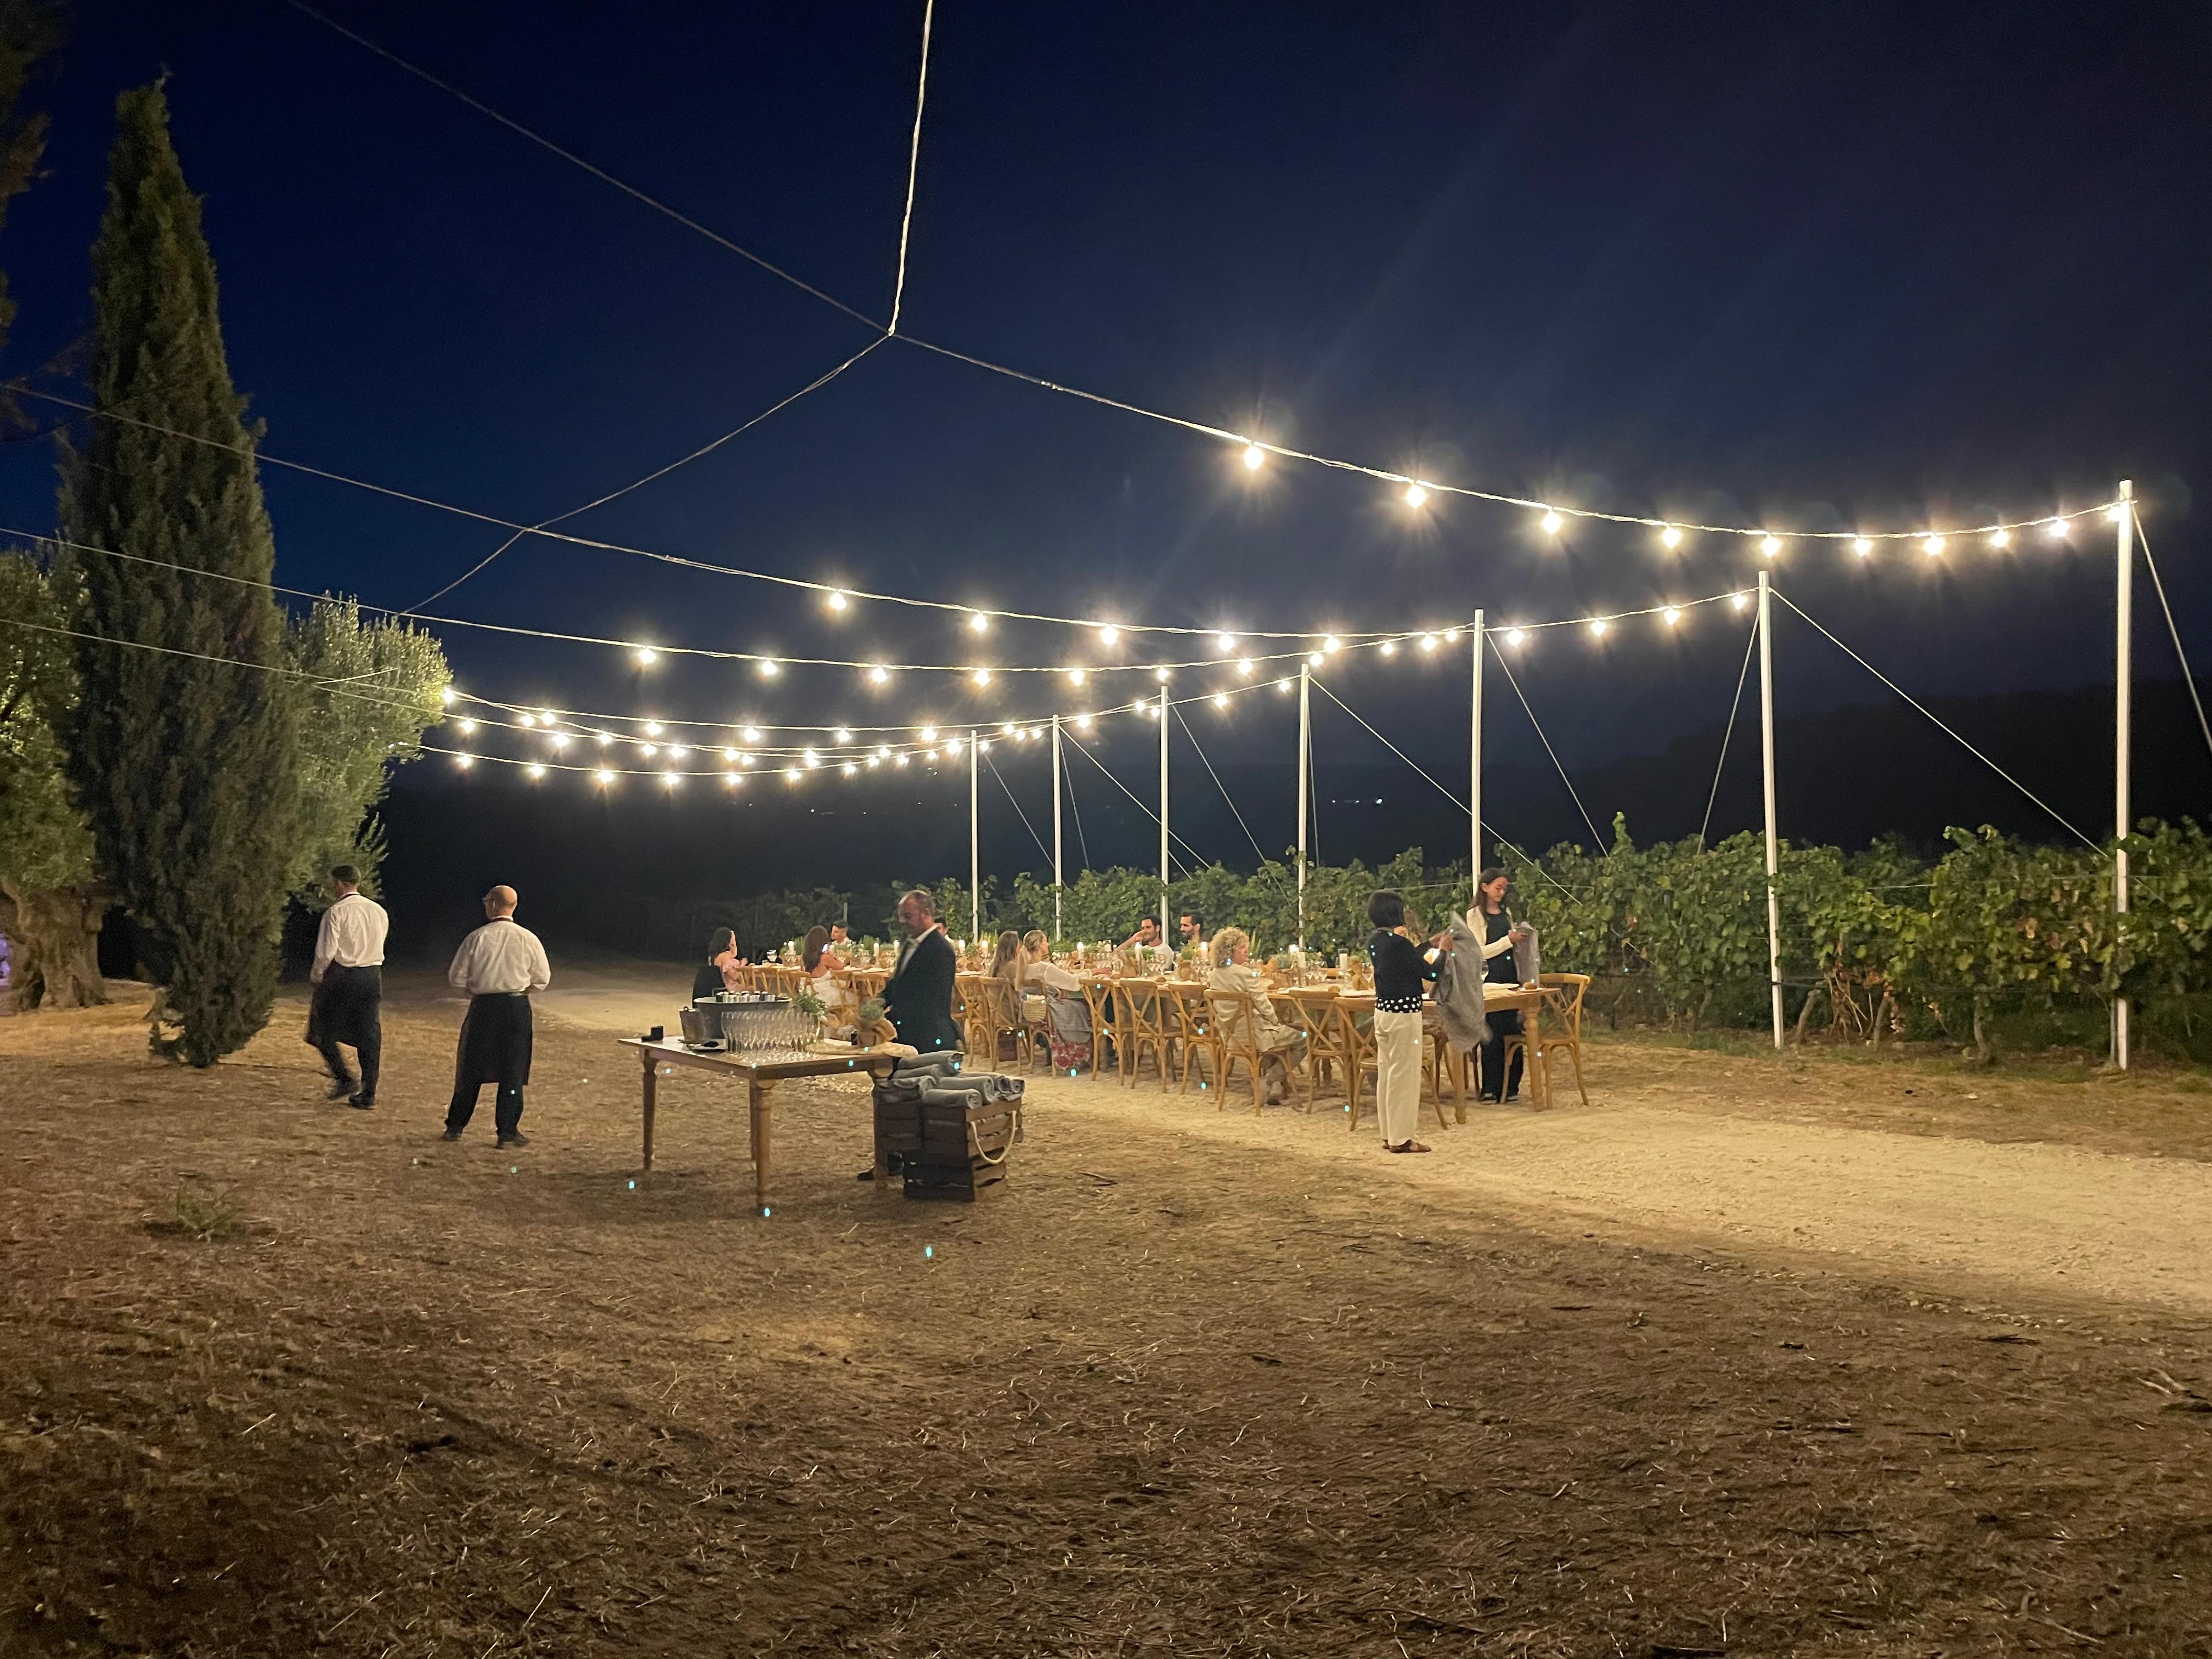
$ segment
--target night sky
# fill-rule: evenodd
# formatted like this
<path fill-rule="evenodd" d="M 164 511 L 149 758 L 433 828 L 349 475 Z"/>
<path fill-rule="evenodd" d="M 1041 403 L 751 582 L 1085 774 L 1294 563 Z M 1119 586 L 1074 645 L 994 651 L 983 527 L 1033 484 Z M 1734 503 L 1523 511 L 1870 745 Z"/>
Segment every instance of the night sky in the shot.
<path fill-rule="evenodd" d="M 1035 7 L 948 0 L 938 9 L 902 331 L 1046 377 L 1322 453 L 1573 505 L 1795 529 L 1950 527 L 2093 503 L 2132 476 L 2191 648 L 2212 659 L 2212 582 L 2200 572 L 2191 493 L 2212 461 L 2211 228 L 2203 202 L 2212 26 L 2195 5 Z M 55 117 L 48 176 L 15 207 L 0 252 L 22 307 L 4 368 L 27 374 L 82 334 L 114 93 L 167 68 L 178 149 L 206 209 L 234 371 L 276 454 L 520 521 L 561 514 L 735 427 L 866 344 L 871 331 L 284 5 L 86 4 L 41 100 Z M 1752 548 L 1706 537 L 1668 556 L 1646 531 L 1589 524 L 1550 544 L 1525 513 L 1460 500 L 1411 513 L 1376 481 L 1284 462 L 1250 479 L 1222 443 L 1017 383 L 896 342 L 724 449 L 568 527 L 669 553 L 969 603 L 1212 626 L 1370 629 L 1568 616 L 1704 595 L 1750 580 Z M 889 312 L 919 50 L 919 6 L 380 5 L 332 3 L 332 15 L 874 319 Z M 1792 544 L 1777 582 L 1919 696 L 2110 682 L 2111 534 L 2094 526 L 2067 548 L 1889 550 L 1863 565 L 1838 544 Z M 954 619 L 868 605 L 833 625 L 813 599 L 619 556 L 527 540 L 437 604 L 443 615 L 673 643 L 964 663 L 977 653 Z M 906 681 L 875 698 L 848 672 L 792 672 L 769 689 L 731 664 L 636 674 L 617 653 L 442 631 L 462 685 L 556 706 L 724 719 L 1015 718 L 1101 700 L 1054 685 Z M 1521 680 L 1571 766 L 1644 751 L 1724 718 L 1745 643 L 1741 621 L 1708 610 L 1677 640 L 1647 624 L 1546 638 Z M 281 582 L 414 605 L 499 544 L 495 527 L 269 468 Z M 1456 788 L 1465 780 L 1465 654 L 1331 669 L 1345 697 Z M 1218 764 L 1282 768 L 1250 806 L 1269 850 L 1288 842 L 1289 700 L 1192 720 Z M 1781 704 L 1807 713 L 1883 693 L 1807 628 L 1778 636 Z M 20 441 L 0 450 L 0 516 L 19 531 L 53 525 L 52 452 Z M 1496 681 L 1491 738 L 1500 766 L 1543 758 Z M 1127 719 L 1101 753 L 1142 792 L 1155 728 Z M 1065 629 L 998 630 L 994 660 L 1060 660 Z M 1316 726 L 1329 763 L 1387 758 L 1333 713 Z M 2146 589 L 2140 672 L 2177 672 Z M 1149 856 L 1141 825 L 1097 859 Z M 1033 817 L 1049 787 L 1028 759 Z"/>

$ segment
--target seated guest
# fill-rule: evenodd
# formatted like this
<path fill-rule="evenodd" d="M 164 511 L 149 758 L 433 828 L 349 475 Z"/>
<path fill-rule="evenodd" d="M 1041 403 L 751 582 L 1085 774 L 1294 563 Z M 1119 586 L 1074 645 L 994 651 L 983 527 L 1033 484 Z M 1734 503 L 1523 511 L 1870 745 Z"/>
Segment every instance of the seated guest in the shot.
<path fill-rule="evenodd" d="M 1199 946 L 1202 956 L 1211 956 L 1206 948 L 1207 939 L 1201 919 L 1196 912 L 1186 911 L 1182 914 L 1179 920 L 1180 939 L 1184 945 L 1195 945 Z"/>
<path fill-rule="evenodd" d="M 1076 975 L 1050 961 L 1048 937 L 1041 931 L 1032 931 L 1024 937 L 1022 969 L 1024 1023 L 1041 1018 L 1047 1023 L 1048 1044 L 1054 1068 L 1072 1073 L 1091 1061 L 1092 1036 L 1089 1008 Z"/>
<path fill-rule="evenodd" d="M 709 937 L 708 960 L 696 969 L 691 994 L 694 1000 L 711 1000 L 720 992 L 738 990 L 740 987 L 739 969 L 745 964 L 735 950 L 733 932 L 726 927 L 715 930 Z"/>
<path fill-rule="evenodd" d="M 1023 1024 L 1023 999 L 1021 991 L 1022 957 L 1020 936 L 1010 928 L 999 933 L 988 978 L 988 989 L 993 1003 L 993 1019 L 1000 1029 L 1016 1029 Z"/>
<path fill-rule="evenodd" d="M 1148 914 L 1141 918 L 1134 933 L 1121 944 L 1119 953 L 1126 968 L 1133 967 L 1143 960 L 1138 954 L 1139 951 L 1158 946 L 1161 942 L 1158 923 L 1155 917 Z"/>
<path fill-rule="evenodd" d="M 1257 1046 L 1262 1054 L 1267 1099 L 1272 1103 L 1282 1099 L 1291 1065 L 1303 1060 L 1307 1035 L 1280 1022 L 1273 1016 L 1272 1002 L 1256 971 L 1249 964 L 1249 939 L 1240 928 L 1224 928 L 1214 936 L 1210 947 L 1212 967 L 1206 981 L 1209 991 L 1249 994 L 1250 1006 L 1233 1002 L 1218 1005 L 1216 1015 L 1223 1037 L 1241 1046 L 1246 1036 L 1245 1025 L 1251 1011 L 1258 1011 Z"/>
<path fill-rule="evenodd" d="M 808 931 L 803 944 L 802 965 L 811 981 L 811 988 L 827 1009 L 836 1010 L 850 1000 L 848 990 L 837 976 L 847 965 L 830 948 L 830 931 L 818 925 Z"/>
<path fill-rule="evenodd" d="M 935 914 L 934 897 L 919 888 L 903 894 L 897 906 L 897 920 L 909 935 L 881 994 L 884 1009 L 901 1041 L 925 1054 L 958 1048 L 961 1036 L 951 1012 L 957 971 L 956 953 Z"/>

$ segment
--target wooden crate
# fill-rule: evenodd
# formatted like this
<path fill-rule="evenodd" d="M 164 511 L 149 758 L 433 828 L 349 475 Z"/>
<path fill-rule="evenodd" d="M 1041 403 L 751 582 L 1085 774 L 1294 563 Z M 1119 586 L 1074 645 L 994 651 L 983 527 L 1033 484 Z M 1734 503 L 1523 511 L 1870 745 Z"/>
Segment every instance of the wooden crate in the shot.
<path fill-rule="evenodd" d="M 919 1106 L 920 1146 L 902 1157 L 908 1197 L 972 1201 L 981 1193 L 1003 1182 L 1012 1146 L 1023 1137 L 1018 1102 L 963 1103 L 927 1103 Z"/>

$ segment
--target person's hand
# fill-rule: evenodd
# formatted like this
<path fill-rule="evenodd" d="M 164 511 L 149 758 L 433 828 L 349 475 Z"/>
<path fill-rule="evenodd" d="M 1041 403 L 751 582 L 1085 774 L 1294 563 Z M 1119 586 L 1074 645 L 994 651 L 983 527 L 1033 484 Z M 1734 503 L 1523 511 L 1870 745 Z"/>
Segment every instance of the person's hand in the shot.
<path fill-rule="evenodd" d="M 1525 924 L 1516 924 L 1511 931 L 1510 937 L 1516 942 L 1524 942 L 1532 936 L 1534 931 Z"/>

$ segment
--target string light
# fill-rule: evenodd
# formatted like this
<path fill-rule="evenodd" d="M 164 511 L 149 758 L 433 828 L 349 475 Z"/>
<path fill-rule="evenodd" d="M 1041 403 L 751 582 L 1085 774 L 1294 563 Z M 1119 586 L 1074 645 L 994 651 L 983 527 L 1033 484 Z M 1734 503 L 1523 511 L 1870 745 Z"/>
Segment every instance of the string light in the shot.
<path fill-rule="evenodd" d="M 2117 525 L 2124 521 L 2126 515 L 2126 509 L 2124 503 L 2115 502 L 2106 509 L 2106 515 L 2108 521 Z"/>
<path fill-rule="evenodd" d="M 1319 652 L 1314 652 L 1308 656 L 1308 662 L 1310 666 L 1321 666 L 1323 661 L 1323 654 Z"/>
<path fill-rule="evenodd" d="M 669 746 L 666 752 L 670 759 L 681 760 L 688 757 L 689 750 L 685 746 L 679 744 L 673 744 Z"/>
<path fill-rule="evenodd" d="M 1562 519 L 1557 511 L 1547 507 L 1540 521 L 1541 529 L 1547 535 L 1556 535 L 1561 527 Z"/>
<path fill-rule="evenodd" d="M 763 659 L 758 665 L 758 672 L 762 678 L 775 678 L 781 672 L 781 665 L 773 659 Z"/>
<path fill-rule="evenodd" d="M 884 665 L 876 665 L 870 669 L 868 676 L 871 682 L 877 684 L 886 684 L 890 677 L 889 670 Z"/>
<path fill-rule="evenodd" d="M 1455 627 L 1446 631 L 1444 638 L 1447 642 L 1455 644 L 1460 637 L 1461 630 Z"/>
<path fill-rule="evenodd" d="M 787 768 L 784 775 L 788 783 L 794 786 L 799 781 L 802 775 L 799 769 L 795 767 Z"/>
<path fill-rule="evenodd" d="M 1217 693 L 1212 699 L 1213 704 L 1218 709 L 1226 709 L 1229 705 L 1229 699 L 1226 694 Z"/>
<path fill-rule="evenodd" d="M 552 734 L 550 739 L 553 747 L 557 750 L 564 750 L 571 739 L 568 733 L 556 732 Z"/>
<path fill-rule="evenodd" d="M 992 745 L 989 740 L 979 738 L 975 740 L 978 753 L 988 753 Z"/>
<path fill-rule="evenodd" d="M 441 687 L 440 695 L 441 704 L 447 707 L 452 706 L 456 700 L 456 693 L 453 686 L 449 684 Z"/>
<path fill-rule="evenodd" d="M 664 728 L 660 722 L 655 721 L 647 721 L 642 728 L 649 737 L 658 738 L 663 735 Z"/>
<path fill-rule="evenodd" d="M 1066 677 L 1072 684 L 1079 686 L 1085 683 L 1086 676 L 1085 671 L 1079 666 L 1066 670 Z"/>
<path fill-rule="evenodd" d="M 733 770 L 726 770 L 723 775 L 723 781 L 726 788 L 733 790 L 742 787 L 744 781 L 742 774 Z"/>
<path fill-rule="evenodd" d="M 1275 683 L 1276 686 L 1279 690 L 1286 694 L 1293 689 L 1293 682 L 1288 676 L 1278 679 Z"/>
<path fill-rule="evenodd" d="M 600 748 L 605 748 L 612 744 L 613 738 L 611 733 L 602 731 L 594 733 L 594 741 Z"/>
<path fill-rule="evenodd" d="M 808 769 L 817 769 L 821 763 L 820 757 L 817 751 L 811 747 L 803 751 L 802 758 L 805 765 Z"/>
<path fill-rule="evenodd" d="M 658 753 L 658 746 L 648 742 L 640 744 L 638 747 L 641 755 L 648 758 L 652 757 Z"/>
<path fill-rule="evenodd" d="M 761 741 L 761 732 L 755 726 L 749 725 L 744 728 L 741 735 L 747 743 L 757 744 Z"/>
<path fill-rule="evenodd" d="M 1678 623 L 1681 614 L 1678 608 L 1668 606 L 1662 613 L 1662 619 L 1666 625 L 1672 627 Z"/>
<path fill-rule="evenodd" d="M 1395 641 L 1385 641 L 1379 648 L 1381 654 L 1386 658 L 1395 656 L 1397 648 Z"/>
<path fill-rule="evenodd" d="M 842 591 L 833 590 L 828 595 L 826 600 L 827 608 L 835 612 L 844 612 L 848 607 L 848 599 L 847 594 Z"/>
<path fill-rule="evenodd" d="M 1782 543 L 1779 538 L 1769 532 L 1762 538 L 1759 545 L 1760 551 L 1766 558 L 1772 559 L 1778 556 L 1782 549 Z"/>
<path fill-rule="evenodd" d="M 850 729 L 840 726 L 834 734 L 836 743 L 842 745 L 849 744 L 853 740 L 853 734 Z"/>
<path fill-rule="evenodd" d="M 880 767 L 883 759 L 880 756 L 872 754 L 866 757 L 866 765 L 871 769 L 875 769 Z"/>
<path fill-rule="evenodd" d="M 734 765 L 739 761 L 740 753 L 737 749 L 726 747 L 722 751 L 723 757 L 726 763 Z"/>
<path fill-rule="evenodd" d="M 1748 602 L 1748 596 L 1741 590 L 1729 594 L 1729 603 L 1732 608 L 1739 611 L 1744 609 Z"/>
<path fill-rule="evenodd" d="M 533 781 L 542 780 L 546 775 L 546 769 L 542 763 L 532 763 L 526 769 L 526 775 Z"/>
<path fill-rule="evenodd" d="M 1217 635 L 1215 642 L 1218 648 L 1225 655 L 1233 651 L 1237 644 L 1237 639 L 1233 635 L 1224 633 Z"/>
<path fill-rule="evenodd" d="M 902 752 L 895 757 L 894 765 L 898 768 L 905 768 L 908 763 L 908 756 Z"/>
<path fill-rule="evenodd" d="M 1990 534 L 1988 544 L 1994 549 L 2002 550 L 2008 547 L 2011 537 L 2008 530 L 2000 528 Z"/>
<path fill-rule="evenodd" d="M 1117 643 L 1120 637 L 1120 631 L 1117 627 L 1109 624 L 1101 627 L 1099 633 L 1102 642 L 1110 647 Z"/>
<path fill-rule="evenodd" d="M 473 757 L 466 753 L 457 753 L 454 757 L 456 767 L 460 769 L 468 769 L 473 763 Z"/>
<path fill-rule="evenodd" d="M 879 745 L 876 752 L 876 758 L 880 759 L 890 758 L 891 752 L 890 745 Z"/>
<path fill-rule="evenodd" d="M 1428 490 L 1419 482 L 1407 486 L 1403 498 L 1407 507 L 1417 509 L 1422 507 L 1428 498 Z"/>
<path fill-rule="evenodd" d="M 1437 648 L 1437 638 L 1432 632 L 1420 635 L 1419 647 L 1425 652 L 1432 652 Z"/>
<path fill-rule="evenodd" d="M 971 673 L 970 678 L 974 684 L 979 687 L 986 686 L 990 683 L 991 672 L 988 668 L 977 667 Z"/>
<path fill-rule="evenodd" d="M 933 744 L 937 737 L 937 728 L 933 726 L 925 726 L 920 732 L 921 740 L 925 744 Z"/>
<path fill-rule="evenodd" d="M 1255 444 L 1247 442 L 1242 455 L 1243 463 L 1248 471 L 1256 471 L 1264 465 L 1265 453 Z"/>
<path fill-rule="evenodd" d="M 988 617 L 983 611 L 975 611 L 970 613 L 967 624 L 969 631 L 978 635 L 987 632 L 990 625 Z"/>
<path fill-rule="evenodd" d="M 1923 551 L 1929 557 L 1938 556 L 1944 551 L 1945 541 L 1942 535 L 1929 534 L 1922 542 Z"/>
<path fill-rule="evenodd" d="M 843 775 L 848 777 L 856 775 L 859 769 L 854 763 L 848 761 L 843 763 L 841 769 Z"/>
<path fill-rule="evenodd" d="M 525 727 L 530 727 L 534 726 L 536 722 L 536 718 L 533 714 L 527 713 L 523 713 L 518 715 L 519 723 Z"/>
<path fill-rule="evenodd" d="M 1166 684 L 1171 677 L 1170 672 L 1166 667 L 1163 666 L 1155 669 L 1154 675 L 1156 681 L 1161 684 Z"/>
<path fill-rule="evenodd" d="M 2051 540 L 2058 541 L 2065 539 L 2068 534 L 2069 527 L 2066 520 L 2062 518 L 2051 518 L 2045 525 L 2045 534 Z"/>
<path fill-rule="evenodd" d="M 1341 649 L 1341 641 L 1334 635 L 1325 637 L 1322 646 L 1323 653 L 1334 654 Z"/>
<path fill-rule="evenodd" d="M 461 720 L 459 723 L 459 729 L 465 734 L 472 734 L 477 731 L 478 722 L 473 718 Z"/>
<path fill-rule="evenodd" d="M 1593 636 L 1602 637 L 1607 631 L 1607 622 L 1602 618 L 1593 618 L 1587 624 Z"/>
<path fill-rule="evenodd" d="M 1871 539 L 1864 536 L 1858 536 L 1852 542 L 1852 550 L 1856 556 L 1864 559 L 1871 555 L 1874 544 Z"/>
<path fill-rule="evenodd" d="M 601 769 L 593 773 L 595 781 L 602 788 L 612 786 L 616 781 L 617 775 L 610 769 Z"/>
<path fill-rule="evenodd" d="M 951 756 L 957 756 L 963 750 L 963 741 L 957 737 L 948 740 L 944 746 L 946 753 Z"/>
<path fill-rule="evenodd" d="M 663 771 L 662 781 L 664 787 L 672 791 L 681 783 L 682 775 L 673 769 Z"/>
<path fill-rule="evenodd" d="M 1508 629 L 1504 635 L 1505 643 L 1510 647 L 1517 647 L 1522 644 L 1526 636 L 1524 632 L 1521 628 L 1515 627 Z"/>
<path fill-rule="evenodd" d="M 1093 727 L 1093 717 L 1088 711 L 1078 713 L 1075 718 L 1075 724 L 1079 730 L 1088 732 Z"/>
<path fill-rule="evenodd" d="M 634 653 L 636 663 L 641 667 L 650 667 L 657 662 L 659 654 L 656 651 L 649 647 L 637 647 Z"/>
<path fill-rule="evenodd" d="M 1662 532 L 1660 541 L 1668 550 L 1674 550 L 1680 546 L 1683 538 L 1682 532 L 1678 527 L 1668 524 Z"/>

